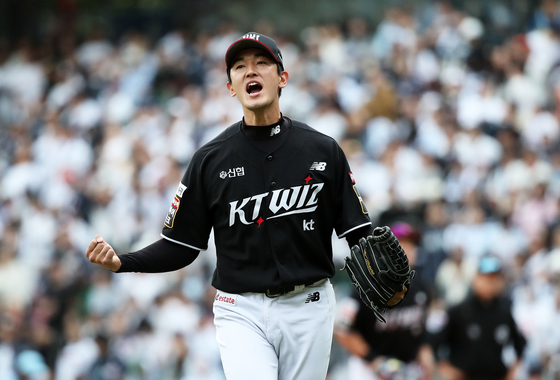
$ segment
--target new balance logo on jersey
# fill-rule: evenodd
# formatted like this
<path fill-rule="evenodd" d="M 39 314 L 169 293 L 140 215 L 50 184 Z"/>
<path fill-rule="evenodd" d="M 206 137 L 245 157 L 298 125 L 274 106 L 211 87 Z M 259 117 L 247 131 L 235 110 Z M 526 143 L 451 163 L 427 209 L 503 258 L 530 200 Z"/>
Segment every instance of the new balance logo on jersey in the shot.
<path fill-rule="evenodd" d="M 313 163 L 310 168 L 310 170 L 313 170 L 324 171 L 326 167 L 327 163 L 325 162 L 313 162 Z"/>
<path fill-rule="evenodd" d="M 312 218 L 310 221 L 306 221 L 304 218 L 303 223 L 303 231 L 307 231 L 314 230 L 314 224 L 315 222 Z"/>
<path fill-rule="evenodd" d="M 312 302 L 316 302 L 320 300 L 320 294 L 319 292 L 315 292 L 313 293 L 309 293 L 307 298 L 305 302 L 306 303 Z"/>
<path fill-rule="evenodd" d="M 275 126 L 277 127 L 273 127 L 272 126 L 270 135 L 271 137 L 273 136 L 280 133 L 281 131 L 281 127 L 279 126 Z"/>
<path fill-rule="evenodd" d="M 237 220 L 246 225 L 254 223 L 261 218 L 261 208 L 265 199 L 270 198 L 268 205 L 268 209 L 274 215 L 267 217 L 270 219 L 301 213 L 309 213 L 313 212 L 317 209 L 318 199 L 318 195 L 323 188 L 324 183 L 318 183 L 311 185 L 296 186 L 286 189 L 280 189 L 256 195 L 239 200 L 230 202 L 230 211 L 229 226 L 231 227 Z"/>

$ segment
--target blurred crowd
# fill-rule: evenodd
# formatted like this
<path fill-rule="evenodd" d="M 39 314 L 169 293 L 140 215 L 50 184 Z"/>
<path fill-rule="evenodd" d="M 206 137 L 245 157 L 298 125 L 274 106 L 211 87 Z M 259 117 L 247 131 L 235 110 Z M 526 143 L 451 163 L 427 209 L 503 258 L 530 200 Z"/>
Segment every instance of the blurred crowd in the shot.
<path fill-rule="evenodd" d="M 208 284 L 216 261 L 212 244 L 190 267 L 168 274 L 114 274 L 88 262 L 83 252 L 95 234 L 100 234 L 119 252 L 130 252 L 157 240 L 175 191 L 193 151 L 242 117 L 241 106 L 227 93 L 224 57 L 227 47 L 245 31 L 225 22 L 219 30 L 195 32 L 179 28 L 154 41 L 134 30 L 111 42 L 99 29 L 82 36 L 68 31 L 37 42 L 0 40 L 0 380 L 89 379 L 224 379 L 212 322 L 213 288 Z M 498 256 L 506 269 L 508 293 L 513 302 L 513 315 L 528 343 L 523 359 L 525 371 L 553 378 L 560 370 L 560 10 L 555 0 L 545 0 L 533 15 L 525 33 L 509 36 L 499 43 L 486 43 L 484 23 L 444 2 L 435 4 L 422 18 L 398 8 L 389 8 L 376 28 L 359 16 L 340 23 L 309 25 L 296 36 L 277 34 L 271 21 L 258 22 L 253 29 L 276 38 L 291 78 L 280 99 L 283 115 L 304 122 L 336 139 L 345 151 L 374 225 L 405 220 L 423 235 L 416 265 L 437 291 L 437 307 L 445 308 L 464 300 L 476 270 L 477 260 L 488 253 Z M 336 267 L 341 268 L 348 249 L 345 241 L 334 242 Z M 345 360 L 333 356 L 332 378 Z M 347 282 L 334 289 L 345 294 Z"/>

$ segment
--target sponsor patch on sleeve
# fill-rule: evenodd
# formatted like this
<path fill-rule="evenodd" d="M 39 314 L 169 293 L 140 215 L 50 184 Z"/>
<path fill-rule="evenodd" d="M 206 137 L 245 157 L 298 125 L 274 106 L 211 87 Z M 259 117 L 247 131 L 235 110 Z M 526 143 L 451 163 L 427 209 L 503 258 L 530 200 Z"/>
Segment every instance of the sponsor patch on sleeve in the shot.
<path fill-rule="evenodd" d="M 174 220 L 176 216 L 180 204 L 180 200 L 176 195 L 170 207 L 167 215 L 165 219 L 165 226 L 169 228 L 173 228 Z"/>
<path fill-rule="evenodd" d="M 367 215 L 369 213 L 358 190 L 356 186 L 357 185 L 353 185 L 353 188 L 356 195 L 360 203 L 363 214 Z"/>
<path fill-rule="evenodd" d="M 178 190 L 177 188 L 176 195 L 180 198 L 182 198 L 184 192 L 187 188 L 187 186 L 186 186 L 181 183 L 179 183 Z"/>

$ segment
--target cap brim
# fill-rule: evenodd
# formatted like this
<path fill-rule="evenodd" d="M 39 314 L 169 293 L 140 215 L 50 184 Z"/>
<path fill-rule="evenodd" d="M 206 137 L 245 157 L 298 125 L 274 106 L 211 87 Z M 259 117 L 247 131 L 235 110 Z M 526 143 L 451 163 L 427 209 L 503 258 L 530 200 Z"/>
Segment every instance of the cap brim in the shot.
<path fill-rule="evenodd" d="M 490 258 L 486 257 L 488 258 L 484 258 L 480 261 L 478 269 L 479 273 L 485 274 L 489 274 L 501 272 L 502 268 L 500 261 L 496 258 Z"/>
<path fill-rule="evenodd" d="M 250 48 L 255 48 L 263 50 L 269 54 L 276 62 L 280 63 L 280 62 L 275 55 L 266 44 L 254 39 L 247 38 L 238 40 L 229 47 L 226 53 L 225 58 L 226 67 L 230 68 L 233 60 L 242 50 Z"/>

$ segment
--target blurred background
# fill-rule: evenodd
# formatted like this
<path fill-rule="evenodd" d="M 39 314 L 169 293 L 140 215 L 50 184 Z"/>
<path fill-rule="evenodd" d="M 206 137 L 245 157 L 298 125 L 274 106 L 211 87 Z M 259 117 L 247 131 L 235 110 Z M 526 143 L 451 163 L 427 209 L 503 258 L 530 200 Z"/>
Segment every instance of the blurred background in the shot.
<path fill-rule="evenodd" d="M 213 245 L 188 268 L 168 274 L 114 274 L 89 263 L 84 254 L 88 242 L 99 232 L 119 252 L 131 252 L 157 240 L 178 183 L 194 151 L 243 116 L 240 106 L 227 92 L 224 56 L 227 47 L 247 30 L 271 35 L 280 45 L 291 80 L 280 98 L 283 115 L 305 122 L 336 139 L 345 151 L 374 226 L 405 222 L 420 233 L 417 263 L 424 279 L 434 290 L 433 310 L 445 310 L 467 298 L 479 258 L 490 253 L 501 259 L 514 318 L 527 342 L 518 376 L 556 379 L 560 370 L 560 113 L 560 6 L 556 0 L 372 1 L 327 1 L 109 0 L 3 0 L 0 11 L 0 379 L 224 379 L 212 322 L 213 289 L 209 284 L 215 261 Z M 347 352 L 334 342 L 329 379 L 345 379 Z M 339 298 L 350 292 L 345 272 L 332 279 Z M 345 241 L 334 240 L 335 262 L 340 269 L 348 249 Z"/>

